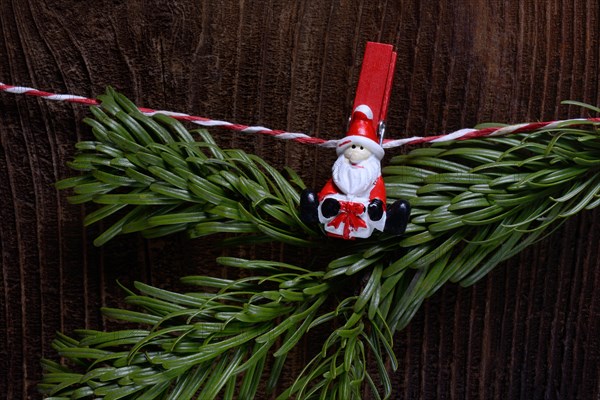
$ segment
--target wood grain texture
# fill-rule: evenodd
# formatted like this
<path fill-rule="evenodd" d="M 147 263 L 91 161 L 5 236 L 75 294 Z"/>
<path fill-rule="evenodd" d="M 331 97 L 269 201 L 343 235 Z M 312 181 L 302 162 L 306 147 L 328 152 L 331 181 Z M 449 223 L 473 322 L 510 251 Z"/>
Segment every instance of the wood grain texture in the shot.
<path fill-rule="evenodd" d="M 134 0 L 130 1 L 4 0 L 0 2 L 0 82 L 94 97 L 111 84 L 140 105 L 336 138 L 344 127 L 357 81 L 365 40 L 378 40 L 396 45 L 399 55 L 387 129 L 393 137 L 447 132 L 486 121 L 518 122 L 580 116 L 579 110 L 558 105 L 565 98 L 600 105 L 600 5 L 594 0 L 507 1 L 493 0 L 445 1 L 282 1 Z M 56 331 L 70 332 L 81 327 L 101 329 L 113 326 L 100 315 L 99 307 L 121 305 L 123 293 L 114 282 L 130 285 L 135 279 L 168 288 L 178 288 L 177 276 L 200 273 L 225 274 L 211 261 L 222 253 L 213 240 L 188 241 L 183 235 L 148 241 L 134 235 L 123 237 L 97 249 L 90 243 L 103 226 L 82 227 L 83 215 L 94 207 L 70 205 L 52 183 L 71 174 L 65 164 L 73 156 L 75 142 L 91 134 L 81 121 L 88 113 L 86 108 L 0 93 L 0 249 L 2 295 L 0 299 L 0 391 L 9 399 L 39 398 L 34 385 L 40 378 L 40 356 L 54 356 L 50 343 Z M 500 267 L 472 288 L 447 286 L 427 301 L 408 328 L 396 335 L 395 349 L 401 366 L 392 379 L 399 399 L 600 399 L 600 240 L 598 212 L 588 212 L 566 223 L 551 236 Z M 223 133 L 219 143 L 251 150 L 279 167 L 287 165 L 299 171 L 309 185 L 318 186 L 325 181 L 333 155 L 330 151 L 258 137 Z M 237 250 L 238 256 L 303 259 L 288 248 L 274 245 Z M 307 342 L 291 358 L 283 380 L 288 383 L 303 367 L 312 345 Z"/>

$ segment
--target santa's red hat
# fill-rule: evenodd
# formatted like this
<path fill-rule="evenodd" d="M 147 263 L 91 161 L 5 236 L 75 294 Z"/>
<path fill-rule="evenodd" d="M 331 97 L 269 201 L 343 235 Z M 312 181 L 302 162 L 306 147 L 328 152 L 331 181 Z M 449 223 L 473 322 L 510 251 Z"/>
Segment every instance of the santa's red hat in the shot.
<path fill-rule="evenodd" d="M 349 128 L 345 138 L 339 141 L 336 150 L 338 156 L 342 154 L 349 146 L 354 145 L 362 146 L 369 150 L 380 161 L 384 155 L 384 150 L 380 144 L 377 135 L 373 126 L 373 114 L 371 108 L 366 105 L 359 105 L 353 112 Z"/>

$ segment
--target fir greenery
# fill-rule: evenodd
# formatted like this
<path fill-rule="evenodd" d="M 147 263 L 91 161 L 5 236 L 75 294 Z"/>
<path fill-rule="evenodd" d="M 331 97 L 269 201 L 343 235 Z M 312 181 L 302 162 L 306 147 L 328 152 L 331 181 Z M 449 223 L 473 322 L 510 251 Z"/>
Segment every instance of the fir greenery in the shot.
<path fill-rule="evenodd" d="M 334 243 L 340 253 L 325 265 L 308 268 L 280 262 L 223 258 L 216 260 L 225 268 L 244 271 L 242 279 L 225 279 L 208 276 L 192 276 L 181 279 L 193 289 L 186 293 L 175 293 L 138 282 L 125 300 L 135 309 L 103 309 L 106 316 L 138 327 L 110 332 L 79 330 L 71 337 L 59 334 L 53 346 L 65 362 L 43 361 L 45 372 L 40 391 L 54 399 L 104 398 L 109 399 L 251 399 L 261 390 L 276 394 L 278 399 L 358 399 L 368 390 L 375 399 L 392 397 L 390 374 L 397 366 L 392 346 L 393 332 L 406 326 L 423 301 L 448 281 L 470 286 L 497 265 L 548 234 L 569 216 L 600 205 L 600 141 L 598 124 L 576 120 L 526 134 L 439 144 L 392 158 L 383 171 L 389 200 L 406 199 L 412 204 L 411 222 L 402 238 L 381 234 L 365 240 L 346 242 L 325 238 L 318 229 L 301 223 L 297 209 L 303 182 L 291 169 L 280 173 L 258 157 L 236 149 L 222 150 L 205 130 L 189 132 L 178 122 L 165 116 L 146 117 L 124 96 L 109 90 L 91 110 L 94 117 L 86 120 L 97 140 L 78 143 L 79 153 L 69 165 L 83 174 L 57 183 L 59 189 L 73 189 L 72 203 L 94 202 L 102 206 L 86 217 L 86 225 L 118 215 L 117 221 L 94 241 L 99 246 L 117 235 L 135 231 L 151 238 L 185 230 L 193 238 L 227 231 L 232 243 L 258 243 L 275 240 L 293 246 L 324 247 L 325 252 Z M 311 330 L 326 323 L 332 331 L 291 386 L 282 388 L 277 382 L 288 354 Z M 355 294 L 343 291 L 348 281 L 357 277 L 364 283 Z M 367 359 L 374 360 L 375 368 L 367 368 Z"/>

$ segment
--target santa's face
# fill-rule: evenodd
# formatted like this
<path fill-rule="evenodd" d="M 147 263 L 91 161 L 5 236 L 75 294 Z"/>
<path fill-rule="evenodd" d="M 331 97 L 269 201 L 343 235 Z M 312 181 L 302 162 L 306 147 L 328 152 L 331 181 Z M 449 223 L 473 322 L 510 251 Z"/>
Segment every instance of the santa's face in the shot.
<path fill-rule="evenodd" d="M 343 153 L 344 157 L 346 157 L 351 164 L 356 164 L 369 158 L 373 154 L 369 150 L 359 145 L 353 144 L 346 149 Z"/>
<path fill-rule="evenodd" d="M 338 158 L 333 166 L 332 173 L 332 177 L 335 184 L 340 190 L 343 193 L 350 196 L 367 196 L 367 197 L 375 182 L 381 174 L 380 162 L 369 150 L 358 145 L 352 145 L 347 148 Z"/>

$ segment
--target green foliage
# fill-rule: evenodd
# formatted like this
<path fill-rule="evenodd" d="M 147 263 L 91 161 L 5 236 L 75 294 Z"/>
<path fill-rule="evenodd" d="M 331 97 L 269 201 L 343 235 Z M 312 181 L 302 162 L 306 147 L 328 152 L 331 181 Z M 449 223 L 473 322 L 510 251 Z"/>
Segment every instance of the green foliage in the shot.
<path fill-rule="evenodd" d="M 120 212 L 121 218 L 95 240 L 95 245 L 101 245 L 120 234 L 141 231 L 146 237 L 156 237 L 184 230 L 188 231 L 191 237 L 199 237 L 221 232 L 245 233 L 245 242 L 271 240 L 302 246 L 312 245 L 308 238 L 317 234 L 302 223 L 295 211 L 299 201 L 298 189 L 303 189 L 302 182 L 293 171 L 287 170 L 287 179 L 279 172 L 258 157 L 236 149 L 222 150 L 205 130 L 189 132 L 176 120 L 161 114 L 151 118 L 144 115 L 124 96 L 109 89 L 108 94 L 99 97 L 103 106 L 90 108 L 95 118 L 85 119 L 97 140 L 77 143 L 77 149 L 81 151 L 69 165 L 72 169 L 83 172 L 81 176 L 66 179 L 56 184 L 59 189 L 73 189 L 75 194 L 68 199 L 75 204 L 92 201 L 103 206 L 86 217 L 85 224 L 89 225 Z M 196 141 L 192 133 L 201 140 Z"/>
<path fill-rule="evenodd" d="M 274 359 L 268 382 L 263 390 L 274 392 L 287 355 L 308 331 L 332 318 L 350 316 L 344 324 L 332 332 L 327 342 L 315 356 L 297 382 L 280 395 L 282 399 L 294 395 L 300 398 L 308 398 L 319 393 L 339 392 L 339 399 L 359 398 L 362 384 L 365 379 L 372 383 L 373 379 L 366 370 L 366 350 L 374 349 L 384 378 L 386 395 L 391 389 L 379 350 L 383 348 L 393 357 L 390 331 L 382 332 L 378 325 L 363 319 L 363 310 L 372 293 L 372 285 L 368 284 L 360 296 L 347 298 L 331 312 L 324 307 L 329 292 L 320 288 L 324 272 L 315 272 L 282 263 L 222 258 L 218 261 L 225 267 L 252 271 L 251 277 L 234 280 L 202 276 L 185 277 L 182 282 L 197 287 L 196 291 L 180 294 L 137 283 L 135 292 L 128 296 L 126 301 L 142 311 L 104 308 L 104 314 L 115 320 L 138 324 L 142 328 L 108 332 L 85 330 L 76 331 L 77 340 L 60 334 L 53 345 L 60 356 L 71 360 L 72 368 L 44 359 L 45 377 L 39 388 L 54 399 L 100 397 L 108 399 L 131 398 L 210 399 L 220 395 L 226 398 L 253 398 L 257 393 L 269 356 Z M 379 266 L 370 280 L 378 279 L 382 270 Z"/>
<path fill-rule="evenodd" d="M 226 268 L 244 271 L 245 278 L 233 280 L 204 276 L 182 278 L 195 289 L 188 293 L 175 293 L 139 283 L 125 300 L 136 309 L 104 309 L 106 316 L 137 327 L 113 332 L 75 331 L 76 339 L 60 334 L 54 344 L 65 365 L 44 360 L 45 375 L 39 389 L 53 398 L 94 398 L 119 399 L 252 398 L 263 391 L 278 393 L 278 399 L 358 399 L 369 388 L 375 398 L 391 398 L 392 389 L 388 371 L 397 367 L 392 346 L 394 331 L 404 328 L 424 301 L 448 281 L 469 285 L 484 277 L 493 267 L 540 239 L 569 216 L 600 205 L 600 145 L 598 125 L 572 119 L 552 128 L 506 138 L 491 138 L 434 145 L 394 157 L 383 171 L 389 200 L 404 199 L 412 204 L 411 222 L 402 238 L 381 234 L 362 241 L 346 242 L 324 238 L 301 222 L 296 209 L 303 182 L 289 169 L 285 177 L 255 155 L 219 148 L 206 131 L 197 131 L 199 142 L 177 122 L 165 116 L 145 117 L 125 98 L 110 90 L 88 121 L 98 141 L 78 143 L 79 153 L 70 165 L 84 174 L 58 183 L 59 189 L 71 188 L 76 194 L 69 199 L 76 203 L 92 201 L 103 206 L 86 217 L 88 225 L 119 213 L 119 220 L 95 241 L 99 245 L 119 234 L 139 231 L 150 238 L 186 229 L 192 238 L 221 232 L 231 233 L 230 242 L 247 243 L 277 241 L 296 246 L 323 246 L 326 253 L 334 244 L 340 255 L 332 257 L 328 265 L 307 268 L 277 262 L 223 258 L 218 261 Z M 334 323 L 328 338 L 316 348 L 304 370 L 288 388 L 279 388 L 278 379 L 290 351 L 318 325 Z M 344 288 L 362 278 L 360 291 L 348 294 Z M 379 376 L 372 376 L 367 367 L 368 356 L 373 359 Z M 267 367 L 271 378 L 262 382 Z"/>

